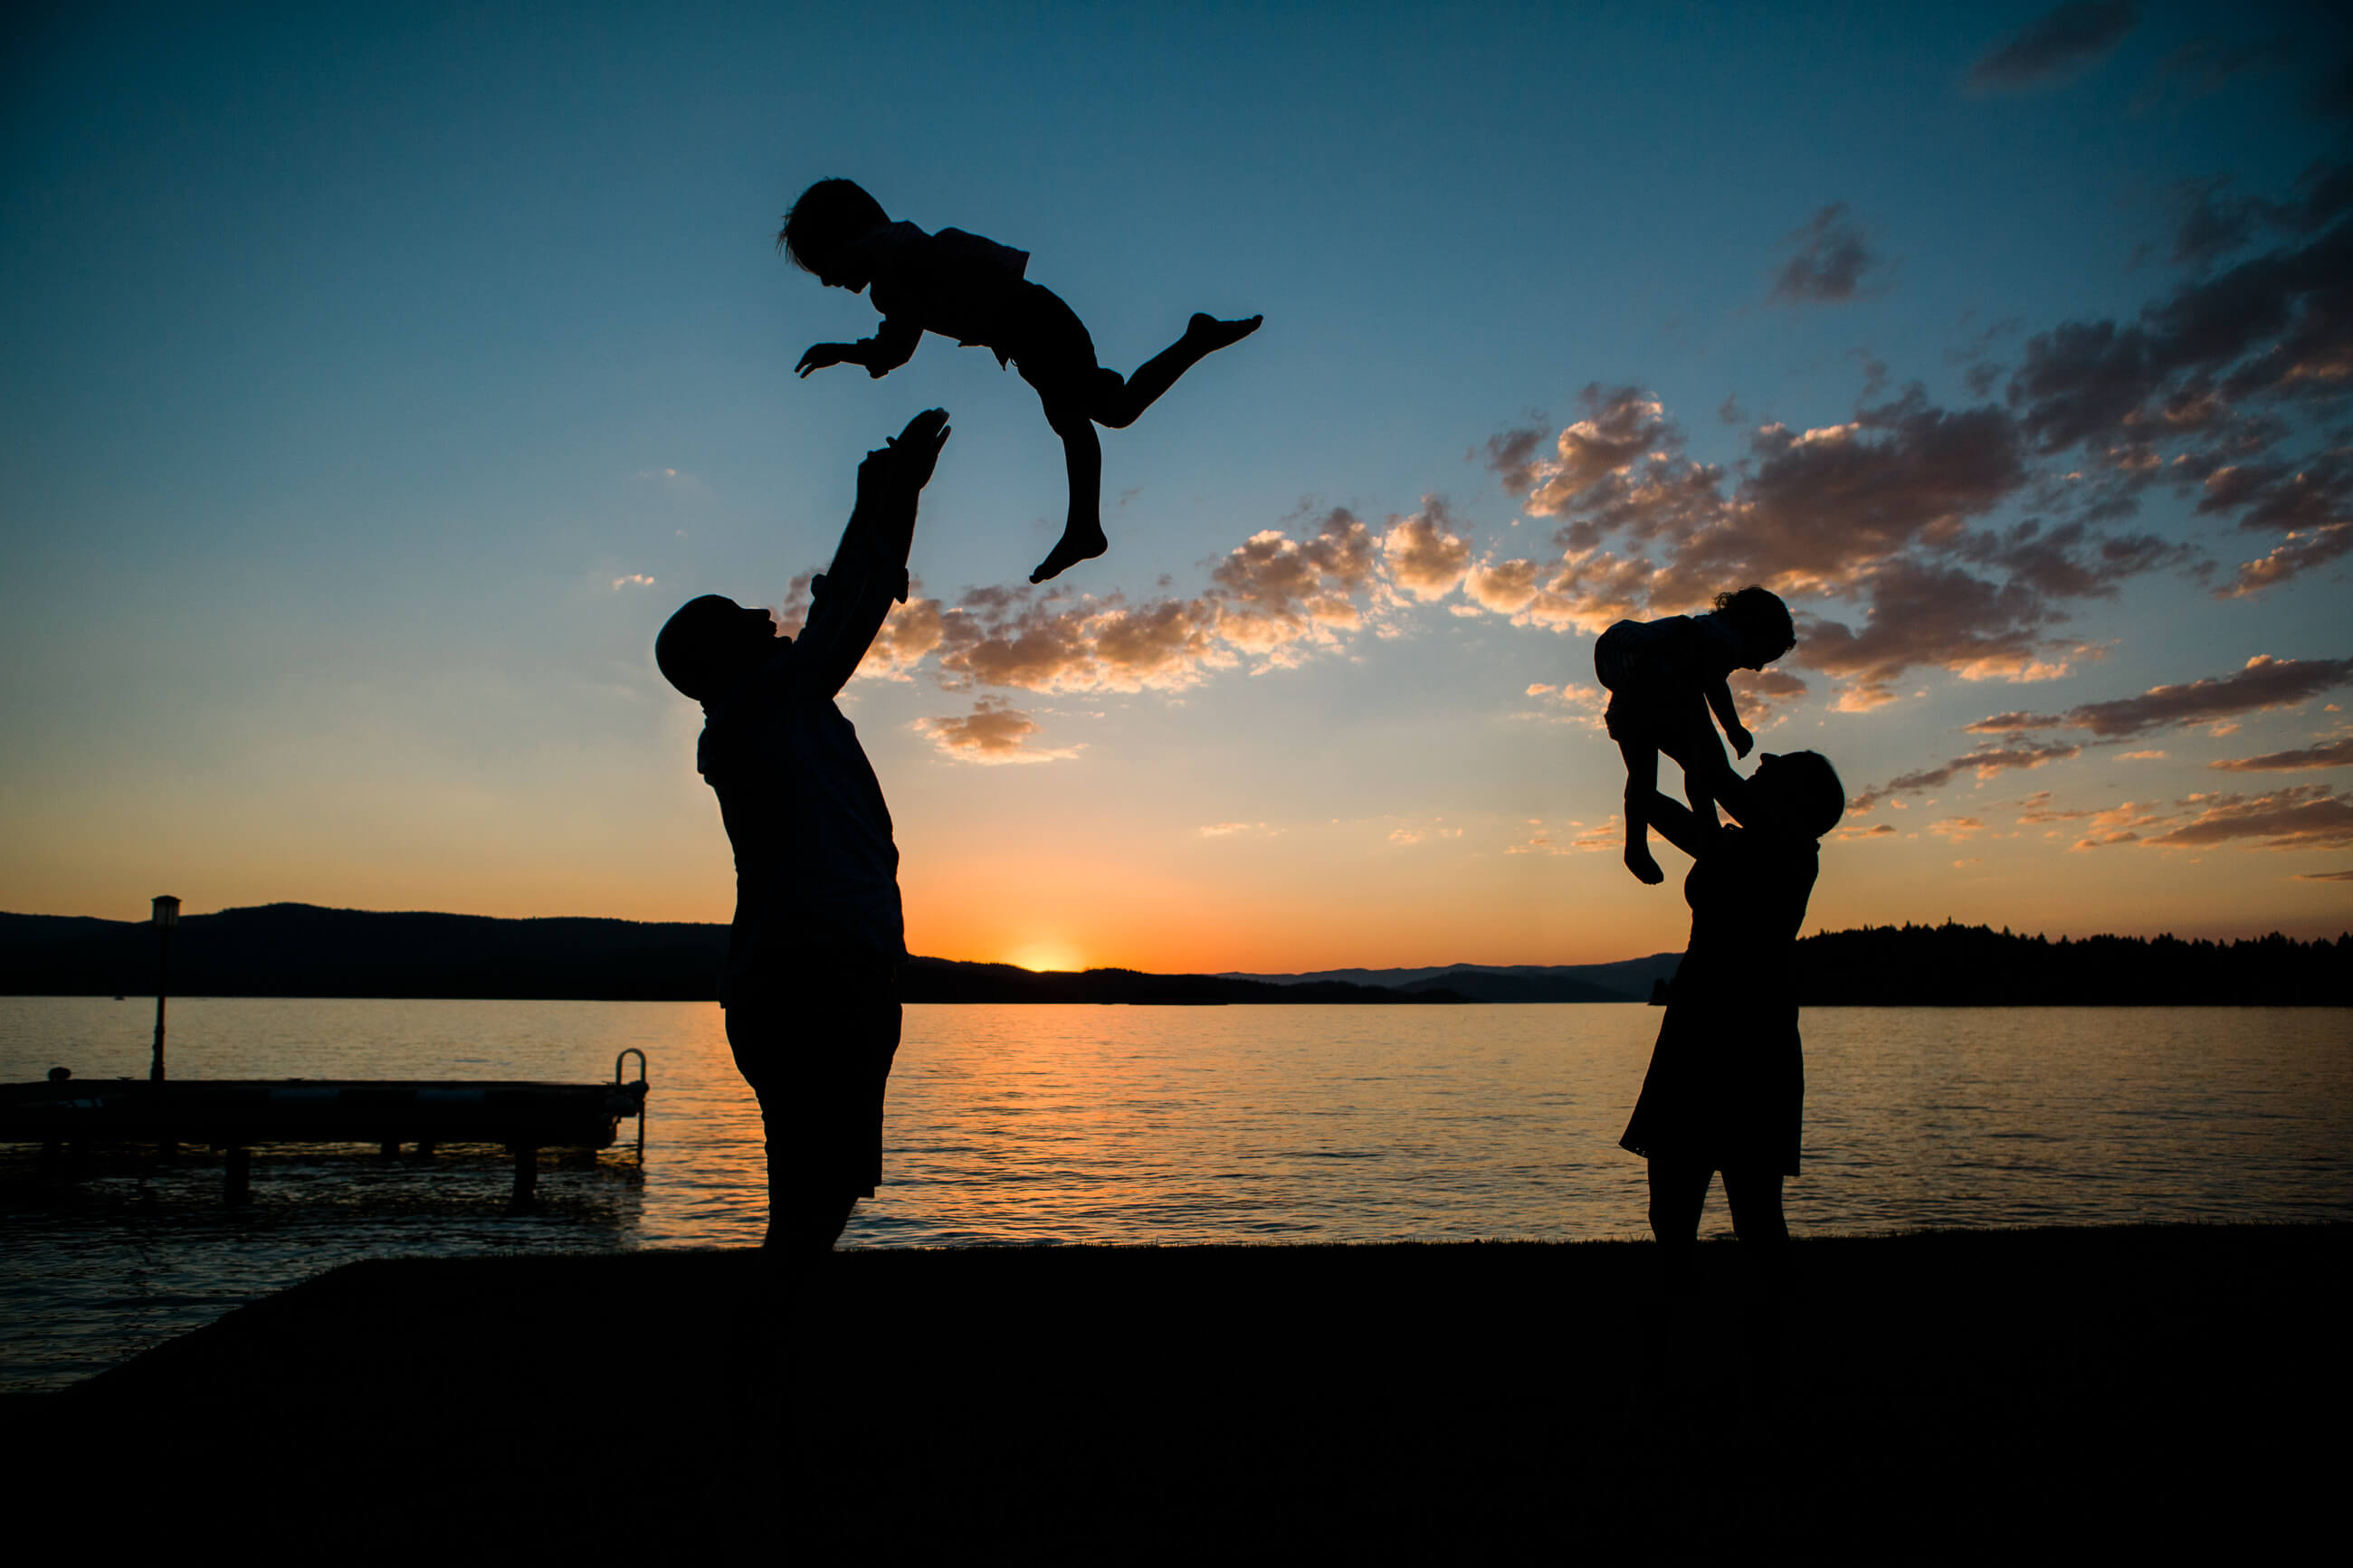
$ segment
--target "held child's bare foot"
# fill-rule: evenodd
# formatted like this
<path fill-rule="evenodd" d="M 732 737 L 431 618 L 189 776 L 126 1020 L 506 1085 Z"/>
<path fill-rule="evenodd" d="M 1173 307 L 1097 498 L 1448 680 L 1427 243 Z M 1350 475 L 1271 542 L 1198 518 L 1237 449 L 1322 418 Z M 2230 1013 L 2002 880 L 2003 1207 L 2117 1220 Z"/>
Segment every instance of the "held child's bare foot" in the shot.
<path fill-rule="evenodd" d="M 1052 579 L 1079 562 L 1101 556 L 1107 550 L 1107 541 L 1099 524 L 1072 522 L 1067 526 L 1065 533 L 1029 578 L 1033 584 Z"/>
<path fill-rule="evenodd" d="M 1240 341 L 1258 330 L 1262 321 L 1262 316 L 1254 315 L 1249 318 L 1232 321 L 1220 321 L 1203 313 L 1196 313 L 1191 317 L 1185 333 L 1186 339 L 1204 354 L 1221 349 Z"/>
<path fill-rule="evenodd" d="M 1647 885 L 1658 885 L 1663 881 L 1663 872 L 1645 845 L 1628 845 L 1624 852 L 1624 862 L 1629 869 L 1639 880 Z"/>

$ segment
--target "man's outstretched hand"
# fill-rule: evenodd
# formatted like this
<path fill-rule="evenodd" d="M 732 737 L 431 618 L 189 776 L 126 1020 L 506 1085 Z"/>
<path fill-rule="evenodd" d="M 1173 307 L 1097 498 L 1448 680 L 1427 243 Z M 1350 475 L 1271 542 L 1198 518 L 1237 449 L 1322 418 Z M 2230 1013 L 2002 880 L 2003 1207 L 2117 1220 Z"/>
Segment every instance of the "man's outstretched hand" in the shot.
<path fill-rule="evenodd" d="M 932 476 L 940 452 L 950 432 L 944 409 L 933 409 L 914 416 L 898 437 L 887 440 L 885 447 L 870 452 L 860 465 L 858 492 L 860 507 L 890 502 L 910 505 Z"/>

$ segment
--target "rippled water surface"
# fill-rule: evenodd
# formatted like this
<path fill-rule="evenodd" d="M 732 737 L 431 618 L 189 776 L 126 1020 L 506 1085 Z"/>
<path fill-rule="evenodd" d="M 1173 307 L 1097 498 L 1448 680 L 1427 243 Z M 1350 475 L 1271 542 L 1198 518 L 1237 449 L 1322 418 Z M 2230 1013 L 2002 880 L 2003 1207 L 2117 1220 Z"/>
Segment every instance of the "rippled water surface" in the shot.
<path fill-rule="evenodd" d="M 846 1246 L 1628 1236 L 1642 1232 L 1642 1164 L 1615 1147 L 1661 1015 L 1640 1005 L 1155 1007 L 913 1005 L 892 1083 L 885 1188 L 853 1217 Z M 99 1158 L 73 1180 L 40 1174 L 32 1148 L 0 1145 L 0 1388 L 68 1381 L 336 1262 L 374 1255 L 744 1245 L 763 1222 L 757 1110 L 733 1068 L 715 1005 L 191 999 L 172 1004 L 171 1063 L 174 1078 L 607 1079 L 622 1048 L 646 1050 L 653 1085 L 644 1166 L 625 1148 L 543 1165 L 536 1212 L 506 1214 L 510 1166 L 491 1148 L 386 1164 L 369 1151 L 265 1150 L 256 1156 L 250 1205 L 224 1208 L 219 1158 L 198 1151 L 167 1167 L 135 1154 Z M 2306 1009 L 1824 1009 L 1807 1014 L 1806 1174 L 1788 1189 L 1792 1225 L 1811 1233 L 2129 1220 L 2353 1219 L 2353 1011 Z M 145 1074 L 152 1009 L 140 1000 L 0 997 L 0 1081 L 31 1080 L 60 1063 L 82 1079 Z"/>

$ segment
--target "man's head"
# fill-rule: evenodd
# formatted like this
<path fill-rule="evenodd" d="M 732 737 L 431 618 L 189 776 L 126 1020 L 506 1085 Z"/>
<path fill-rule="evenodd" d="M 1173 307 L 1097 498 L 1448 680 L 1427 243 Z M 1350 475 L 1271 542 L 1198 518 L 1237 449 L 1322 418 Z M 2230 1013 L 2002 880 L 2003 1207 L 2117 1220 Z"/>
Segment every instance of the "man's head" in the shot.
<path fill-rule="evenodd" d="M 775 645 L 779 630 L 767 609 L 748 609 L 720 595 L 706 595 L 687 603 L 671 616 L 658 636 L 654 652 L 660 672 L 681 692 L 700 701 L 708 701 L 722 694 Z"/>
<path fill-rule="evenodd" d="M 887 226 L 892 220 L 877 201 L 852 180 L 835 178 L 819 181 L 803 193 L 786 216 L 776 242 L 797 266 L 832 286 L 860 288 L 868 281 L 850 252 L 853 243 L 872 230 Z"/>

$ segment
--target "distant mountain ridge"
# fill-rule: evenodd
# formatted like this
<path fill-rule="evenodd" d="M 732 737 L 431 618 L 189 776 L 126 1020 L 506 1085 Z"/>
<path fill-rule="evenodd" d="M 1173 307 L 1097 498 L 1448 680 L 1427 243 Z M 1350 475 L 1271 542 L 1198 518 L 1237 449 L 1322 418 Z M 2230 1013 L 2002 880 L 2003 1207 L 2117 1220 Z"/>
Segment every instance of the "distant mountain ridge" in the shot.
<path fill-rule="evenodd" d="M 726 925 L 574 917 L 516 919 L 438 913 L 346 910 L 285 903 L 183 917 L 173 942 L 170 991 L 175 995 L 660 1000 L 712 1000 L 728 939 Z M 1820 932 L 1798 942 L 1792 976 L 1799 1001 L 1809 1005 L 2353 1005 L 2353 934 L 2304 942 L 2277 934 L 2225 942 L 2105 936 L 2054 940 L 1949 923 Z M 1409 969 L 1169 975 L 1119 969 L 1040 973 L 1007 965 L 919 957 L 901 973 L 905 1001 L 1209 1004 L 1639 1002 L 1672 976 L 1680 955 L 1663 953 L 1602 965 L 1450 965 Z M 157 936 L 147 922 L 0 912 L 0 994 L 153 994 Z"/>

